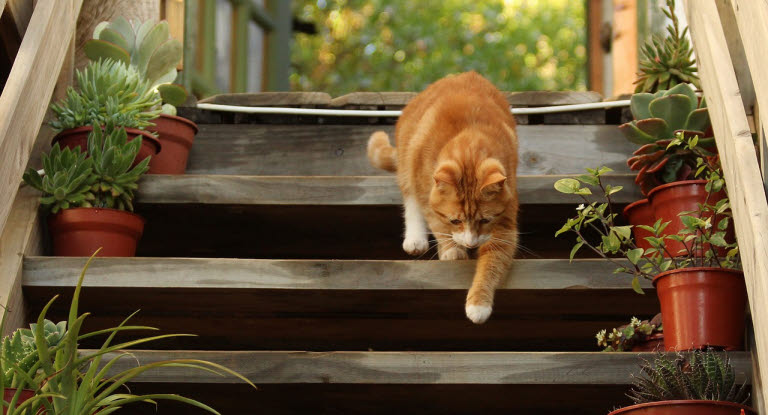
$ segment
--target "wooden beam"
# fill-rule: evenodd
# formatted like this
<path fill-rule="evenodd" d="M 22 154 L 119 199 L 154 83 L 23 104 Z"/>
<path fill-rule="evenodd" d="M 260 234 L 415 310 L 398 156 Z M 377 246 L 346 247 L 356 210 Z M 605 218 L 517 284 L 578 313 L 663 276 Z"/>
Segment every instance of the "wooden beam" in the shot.
<path fill-rule="evenodd" d="M 725 36 L 716 5 L 713 1 L 697 1 L 685 0 L 686 11 L 696 53 L 702 85 L 705 92 L 717 144 L 730 194 L 730 198 L 754 324 L 760 379 L 768 379 L 768 287 L 768 228 L 768 206 L 752 138 Z M 768 32 L 755 26 L 755 31 L 748 36 L 756 40 L 768 41 Z M 758 75 L 755 79 L 760 105 L 764 108 L 760 97 L 766 90 Z M 768 11 L 762 5 L 753 11 L 755 19 L 759 19 L 762 13 Z M 750 64 L 754 58 L 750 47 L 745 47 Z M 746 21 L 737 10 L 736 15 L 740 22 Z M 764 408 L 767 395 L 762 393 Z"/>
<path fill-rule="evenodd" d="M 633 92 L 635 88 L 633 84 L 636 79 L 636 74 L 638 66 L 637 9 L 637 0 L 613 0 L 614 9 L 613 22 L 613 41 L 612 45 L 613 79 L 612 95 L 616 96 Z"/>
<path fill-rule="evenodd" d="M 290 205 L 401 205 L 401 194 L 393 176 L 247 176 L 225 175 L 148 175 L 141 179 L 137 199 L 138 203 L 167 204 L 189 204 Z M 521 204 L 554 204 L 577 205 L 578 199 L 565 197 L 553 188 L 555 180 L 569 176 L 554 175 L 550 176 L 518 176 L 518 188 Z M 625 190 L 616 195 L 615 203 L 629 203 L 642 198 L 631 174 L 604 177 L 605 183 L 624 186 Z"/>
<path fill-rule="evenodd" d="M 180 41 L 184 45 L 187 41 L 184 35 L 185 25 L 185 0 L 163 0 L 161 7 L 161 19 L 168 21 L 170 34 L 171 37 Z M 177 67 L 179 71 L 183 70 L 184 58 L 182 54 L 182 58 Z M 183 48 L 183 52 L 187 51 L 186 45 Z"/>
<path fill-rule="evenodd" d="M 588 88 L 601 94 L 605 93 L 604 84 L 604 71 L 603 60 L 605 53 L 602 46 L 601 35 L 603 27 L 603 16 L 602 12 L 603 4 L 603 0 L 588 0 L 587 4 L 588 38 L 588 71 L 589 77 Z"/>
<path fill-rule="evenodd" d="M 729 0 L 732 10 L 735 15 L 736 21 L 731 30 L 738 30 L 748 65 L 744 65 L 743 61 L 734 63 L 737 71 L 747 72 L 744 78 L 751 73 L 756 74 L 748 79 L 738 79 L 739 86 L 752 82 L 750 86 L 754 87 L 753 93 L 764 113 L 768 107 L 768 79 L 762 75 L 765 67 L 768 63 L 768 57 L 765 52 L 765 45 L 764 41 L 768 41 L 768 29 L 764 19 L 768 19 L 768 4 L 759 1 Z M 718 0 L 719 4 L 726 0 Z M 739 35 L 731 33 L 731 37 Z M 737 66 L 741 62 L 741 67 Z"/>
<path fill-rule="evenodd" d="M 33 0 L 9 0 L 7 3 L 8 12 L 20 37 L 23 37 L 28 27 L 35 6 Z"/>
<path fill-rule="evenodd" d="M 230 42 L 232 53 L 230 64 L 230 91 L 240 93 L 247 93 L 249 40 L 248 35 L 248 28 L 250 13 L 250 5 L 246 3 L 233 4 L 231 27 L 231 42 Z"/>
<path fill-rule="evenodd" d="M 198 359 L 211 361 L 234 369 L 256 384 L 299 383 L 377 384 L 486 384 L 529 385 L 536 384 L 559 385 L 573 384 L 586 385 L 629 385 L 632 380 L 631 374 L 639 372 L 637 353 L 537 352 L 301 352 L 239 351 L 132 351 L 127 358 L 120 359 L 113 369 L 113 373 L 137 366 L 136 360 L 144 364 L 170 359 Z M 148 371 L 136 378 L 136 382 L 225 383 L 241 383 L 237 378 L 186 368 L 167 368 L 162 370 Z M 734 352 L 729 354 L 737 372 L 739 382 L 750 379 L 751 371 L 749 355 L 744 352 Z M 107 355 L 106 360 L 115 356 Z"/>
<path fill-rule="evenodd" d="M 36 137 L 39 131 L 59 74 L 68 52 L 68 48 L 62 46 L 62 40 L 66 42 L 75 30 L 75 23 L 83 0 L 38 0 L 30 24 L 33 30 L 27 32 L 22 42 L 19 52 L 0 98 L 0 193 L 3 197 L 0 201 L 0 233 L 4 227 Z"/>
<path fill-rule="evenodd" d="M 266 84 L 268 89 L 272 91 L 286 91 L 290 90 L 289 77 L 291 71 L 290 64 L 290 53 L 292 30 L 292 15 L 291 2 L 283 0 L 268 0 L 268 7 L 274 23 L 274 29 L 269 32 L 266 37 L 268 43 L 266 64 L 267 68 L 266 74 L 268 81 Z"/>
<path fill-rule="evenodd" d="M 474 273 L 475 261 L 337 261 L 233 259 L 168 258 L 104 258 L 93 262 L 89 269 L 85 287 L 236 289 L 366 290 L 466 290 Z M 614 266 L 606 261 L 595 259 L 574 260 L 572 264 L 566 259 L 527 259 L 518 261 L 501 288 L 505 290 L 583 290 L 596 289 L 625 291 L 630 290 L 631 277 L 613 274 Z M 84 264 L 84 258 L 33 257 L 24 260 L 24 286 L 72 287 Z M 650 288 L 650 283 L 644 282 L 645 288 Z"/>

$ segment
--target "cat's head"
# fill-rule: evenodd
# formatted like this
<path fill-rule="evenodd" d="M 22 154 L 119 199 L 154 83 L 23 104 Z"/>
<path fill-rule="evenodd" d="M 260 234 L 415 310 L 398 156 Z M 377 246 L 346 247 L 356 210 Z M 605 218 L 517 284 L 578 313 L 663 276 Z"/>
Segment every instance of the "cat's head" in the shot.
<path fill-rule="evenodd" d="M 430 207 L 450 231 L 453 241 L 462 246 L 469 248 L 474 248 L 488 241 L 495 226 L 504 220 L 503 214 L 508 207 L 513 194 L 507 182 L 507 174 L 501 163 L 493 158 L 487 158 L 477 162 L 464 165 L 452 159 L 441 161 L 434 172 L 434 182 L 430 197 Z"/>

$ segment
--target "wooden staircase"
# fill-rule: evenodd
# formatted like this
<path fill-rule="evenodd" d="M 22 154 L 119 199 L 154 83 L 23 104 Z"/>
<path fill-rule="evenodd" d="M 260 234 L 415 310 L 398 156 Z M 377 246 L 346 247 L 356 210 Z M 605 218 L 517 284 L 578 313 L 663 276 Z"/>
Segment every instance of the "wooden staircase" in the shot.
<path fill-rule="evenodd" d="M 201 124 L 186 176 L 146 176 L 141 183 L 138 210 L 148 220 L 137 258 L 104 258 L 95 260 L 87 275 L 80 308 L 92 312 L 87 330 L 112 326 L 137 309 L 141 310 L 134 322 L 163 328 L 163 332 L 195 333 L 199 337 L 170 339 L 133 354 L 142 363 L 177 357 L 205 358 L 240 371 L 259 387 L 257 391 L 232 379 L 180 369 L 146 374 L 131 390 L 181 393 L 202 400 L 226 414 L 256 413 L 273 414 L 385 414 L 403 412 L 466 414 L 602 414 L 629 401 L 623 396 L 639 361 L 636 353 L 596 353 L 594 333 L 626 323 L 631 316 L 649 317 L 659 311 L 655 291 L 646 283 L 646 296 L 634 294 L 627 278 L 613 275 L 611 265 L 588 257 L 568 262 L 571 240 L 553 235 L 576 205 L 551 187 L 563 175 L 582 173 L 584 167 L 606 165 L 616 169 L 613 183 L 626 185 L 619 202 L 625 204 L 637 199 L 624 161 L 633 148 L 618 132 L 621 110 L 520 119 L 520 185 L 522 243 L 527 249 L 498 293 L 493 317 L 486 325 L 475 326 L 464 317 L 463 303 L 475 262 L 429 260 L 433 251 L 414 261 L 401 252 L 401 199 L 393 177 L 370 166 L 365 157 L 365 143 L 372 130 L 393 130 L 394 119 L 248 115 L 184 109 L 181 114 Z M 62 320 L 84 259 L 49 257 L 44 246 L 23 258 L 21 285 L 28 316 L 35 316 L 54 293 L 63 295 L 49 315 L 52 320 Z M 516 106 L 563 104 L 563 94 L 541 94 Z M 752 367 L 749 353 L 731 353 L 739 373 L 750 379 Z M 192 414 L 194 410 L 161 401 L 160 414 Z M 154 413 L 154 407 L 136 407 L 121 413 Z M 377 107 L 374 103 L 357 102 L 344 108 Z"/>

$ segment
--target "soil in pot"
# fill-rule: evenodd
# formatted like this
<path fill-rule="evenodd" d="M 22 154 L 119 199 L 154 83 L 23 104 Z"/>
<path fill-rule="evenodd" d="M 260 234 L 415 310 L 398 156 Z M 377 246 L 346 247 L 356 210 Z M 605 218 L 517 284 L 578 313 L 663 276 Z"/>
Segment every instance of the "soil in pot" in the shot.
<path fill-rule="evenodd" d="M 679 233 L 684 227 L 679 215 L 683 212 L 697 212 L 700 204 L 706 203 L 713 206 L 720 200 L 726 197 L 725 191 L 721 191 L 713 194 L 707 199 L 706 180 L 691 180 L 670 183 L 659 186 L 650 191 L 648 196 L 655 219 L 670 223 L 663 232 L 670 235 Z M 665 241 L 668 252 L 676 256 L 686 254 L 686 244 L 679 242 L 669 240 Z M 726 241 L 731 243 L 735 240 L 732 220 L 726 230 Z M 727 252 L 721 248 L 717 248 L 718 256 L 725 256 Z M 716 217 L 713 221 L 713 226 L 716 226 L 720 218 Z M 709 244 L 703 244 L 702 249 L 706 250 L 710 249 Z"/>
<path fill-rule="evenodd" d="M 725 401 L 683 400 L 675 400 L 673 401 L 663 401 L 640 404 L 627 407 L 613 411 L 608 415 L 739 415 L 743 408 L 745 415 L 758 415 L 755 410 L 747 406 Z"/>
<path fill-rule="evenodd" d="M 652 208 L 647 198 L 632 203 L 626 207 L 623 211 L 624 216 L 631 225 L 633 225 L 632 231 L 636 246 L 640 248 L 647 249 L 651 248 L 651 245 L 644 238 L 654 236 L 653 233 L 643 229 L 637 228 L 637 225 L 642 225 L 653 226 L 655 219 Z"/>
<path fill-rule="evenodd" d="M 84 153 L 87 149 L 87 140 L 89 133 L 94 129 L 90 126 L 85 126 L 72 129 L 63 130 L 53 138 L 52 145 L 58 142 L 60 146 L 73 149 L 79 146 Z M 134 162 L 134 166 L 147 157 L 157 155 L 161 149 L 160 141 L 146 131 L 130 128 L 125 128 L 129 141 L 138 136 L 142 136 L 142 144 L 138 154 Z"/>
<path fill-rule="evenodd" d="M 30 399 L 35 395 L 35 390 L 23 389 L 17 401 L 17 406 Z M 3 398 L 5 402 L 10 403 L 17 392 L 17 388 L 4 388 L 3 392 L 5 397 Z M 3 407 L 3 414 L 5 415 L 7 412 L 7 408 Z"/>
<path fill-rule="evenodd" d="M 745 325 L 745 314 L 747 298 L 744 277 L 741 271 L 709 267 L 676 269 L 656 275 L 653 281 L 660 302 L 664 331 L 664 342 L 666 350 L 673 351 L 700 349 L 711 347 L 728 350 L 742 350 Z"/>
<path fill-rule="evenodd" d="M 98 256 L 111 257 L 134 257 L 138 241 L 142 235 L 145 221 L 141 216 L 128 212 L 114 209 L 98 208 L 74 208 L 62 210 L 48 217 L 48 224 L 53 244 L 54 256 L 90 256 L 99 248 L 103 248 Z"/>
<path fill-rule="evenodd" d="M 198 129 L 197 125 L 193 122 L 185 118 L 171 115 L 161 114 L 160 117 L 154 120 L 155 126 L 147 129 L 157 133 L 161 143 L 162 151 L 150 160 L 150 167 L 148 173 L 153 174 L 185 174 L 190 149 L 192 145 Z"/>

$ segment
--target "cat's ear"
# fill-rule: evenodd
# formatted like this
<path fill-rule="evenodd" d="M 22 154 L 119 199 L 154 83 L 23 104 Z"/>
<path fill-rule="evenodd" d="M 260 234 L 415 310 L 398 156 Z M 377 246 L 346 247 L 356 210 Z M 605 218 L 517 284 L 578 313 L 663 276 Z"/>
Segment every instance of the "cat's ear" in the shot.
<path fill-rule="evenodd" d="M 507 178 L 499 170 L 488 173 L 481 186 L 481 190 L 483 193 L 490 194 L 497 193 L 502 190 L 502 186 L 503 186 Z"/>
<path fill-rule="evenodd" d="M 454 162 L 444 162 L 439 165 L 434 174 L 433 178 L 435 182 L 435 186 L 439 187 L 450 186 L 456 186 L 459 180 L 460 172 L 459 166 Z"/>

